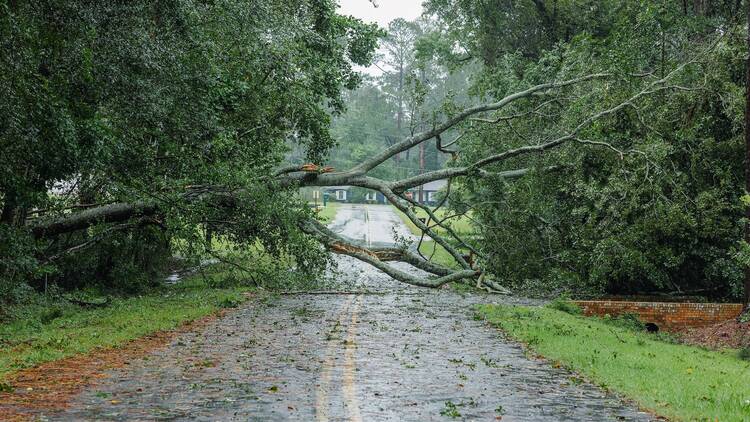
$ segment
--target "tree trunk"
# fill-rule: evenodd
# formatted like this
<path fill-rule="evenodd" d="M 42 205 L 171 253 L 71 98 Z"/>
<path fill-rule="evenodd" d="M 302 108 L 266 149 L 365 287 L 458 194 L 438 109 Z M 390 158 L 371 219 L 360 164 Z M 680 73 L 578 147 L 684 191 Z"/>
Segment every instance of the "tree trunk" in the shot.
<path fill-rule="evenodd" d="M 399 67 L 398 97 L 397 124 L 397 136 L 401 138 L 402 132 L 403 108 L 403 88 L 404 70 L 403 72 L 404 63 L 402 62 Z M 394 160 L 399 163 L 400 160 L 400 153 L 395 155 Z M 406 151 L 406 160 L 408 160 L 408 151 Z"/>
<path fill-rule="evenodd" d="M 140 202 L 134 203 L 115 203 L 92 208 L 70 215 L 60 217 L 48 220 L 42 220 L 31 226 L 32 232 L 36 238 L 51 237 L 62 234 L 84 229 L 98 223 L 106 223 L 121 222 L 136 217 L 152 215 L 157 211 L 157 205 L 154 203 Z"/>
<path fill-rule="evenodd" d="M 420 175 L 425 172 L 425 143 L 421 143 L 419 147 L 419 157 Z M 425 200 L 424 195 L 424 185 L 419 185 L 419 202 L 424 204 Z"/>
<path fill-rule="evenodd" d="M 745 122 L 745 134 L 746 150 L 745 165 L 746 193 L 750 193 L 750 55 L 746 63 L 746 99 Z M 750 311 L 750 266 L 745 268 L 745 276 L 743 304 L 746 312 Z M 746 210 L 745 241 L 750 243 L 750 205 Z M 747 40 L 748 54 L 750 54 L 750 2 L 748 2 L 747 11 L 746 10 L 748 27 Z"/>

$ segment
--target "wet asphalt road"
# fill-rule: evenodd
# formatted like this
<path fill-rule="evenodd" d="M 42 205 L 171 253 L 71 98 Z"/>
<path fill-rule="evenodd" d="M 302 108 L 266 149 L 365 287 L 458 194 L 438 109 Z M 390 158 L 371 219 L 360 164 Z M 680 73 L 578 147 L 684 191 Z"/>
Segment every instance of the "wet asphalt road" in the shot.
<path fill-rule="evenodd" d="M 389 205 L 373 205 L 341 204 L 334 220 L 330 226 L 336 232 L 351 239 L 359 241 L 367 245 L 378 245 L 398 243 L 403 240 L 410 241 L 419 240 L 409 230 Z"/>
<path fill-rule="evenodd" d="M 168 346 L 116 372 L 76 398 L 71 408 L 64 413 L 44 416 L 48 420 L 212 420 L 389 421 L 473 420 L 482 421 L 580 421 L 649 420 L 648 416 L 597 388 L 545 362 L 527 359 L 521 347 L 504 339 L 498 331 L 472 318 L 472 305 L 496 301 L 527 303 L 521 300 L 489 295 L 462 295 L 449 290 L 428 290 L 404 286 L 354 260 L 343 256 L 339 263 L 341 281 L 355 291 L 376 291 L 381 292 L 332 295 L 295 294 L 254 301 L 207 326 L 202 332 L 183 334 Z M 340 215 L 331 226 L 342 233 L 364 241 L 387 242 L 399 220 L 385 206 L 366 211 L 360 207 L 346 207 L 342 210 L 352 223 Z"/>

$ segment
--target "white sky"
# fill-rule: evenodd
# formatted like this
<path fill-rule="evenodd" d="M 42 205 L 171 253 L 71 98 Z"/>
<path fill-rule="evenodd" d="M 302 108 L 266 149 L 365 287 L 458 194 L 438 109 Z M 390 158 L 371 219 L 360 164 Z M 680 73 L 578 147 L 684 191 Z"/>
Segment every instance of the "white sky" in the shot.
<path fill-rule="evenodd" d="M 391 20 L 401 17 L 407 20 L 413 20 L 420 16 L 422 12 L 422 0 L 374 0 L 379 7 L 375 8 L 370 0 L 339 0 L 339 13 L 347 15 L 351 15 L 361 19 L 366 22 L 376 22 L 382 27 L 386 27 Z"/>
<path fill-rule="evenodd" d="M 339 14 L 351 15 L 369 23 L 376 23 L 381 27 L 386 28 L 389 22 L 399 17 L 408 20 L 413 20 L 419 17 L 423 13 L 422 0 L 374 0 L 378 7 L 376 8 L 370 0 L 339 0 Z M 361 68 L 357 67 L 357 69 L 371 75 L 376 76 L 382 73 L 377 67 L 373 65 L 368 68 Z"/>

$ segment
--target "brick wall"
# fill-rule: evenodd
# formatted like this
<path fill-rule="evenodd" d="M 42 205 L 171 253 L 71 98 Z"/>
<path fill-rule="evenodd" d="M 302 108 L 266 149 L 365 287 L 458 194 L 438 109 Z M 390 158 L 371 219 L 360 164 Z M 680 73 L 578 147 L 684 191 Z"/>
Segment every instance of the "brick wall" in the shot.
<path fill-rule="evenodd" d="M 691 327 L 701 327 L 736 318 L 742 310 L 742 304 L 696 303 L 644 302 L 614 301 L 574 301 L 583 309 L 585 316 L 603 316 L 607 314 L 614 316 L 625 313 L 632 313 L 638 315 L 640 320 L 645 323 L 653 323 L 661 329 L 669 329 Z"/>

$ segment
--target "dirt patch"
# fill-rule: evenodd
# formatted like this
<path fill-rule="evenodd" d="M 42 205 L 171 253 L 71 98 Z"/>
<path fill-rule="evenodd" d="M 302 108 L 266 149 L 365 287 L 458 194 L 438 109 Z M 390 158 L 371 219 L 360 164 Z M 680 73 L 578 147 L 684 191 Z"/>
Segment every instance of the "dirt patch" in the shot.
<path fill-rule="evenodd" d="M 706 347 L 712 349 L 750 347 L 750 322 L 741 323 L 736 320 L 730 320 L 705 327 L 681 330 L 678 334 L 681 340 L 688 344 Z"/>
<path fill-rule="evenodd" d="M 65 410 L 72 398 L 84 389 L 94 384 L 100 379 L 106 377 L 105 371 L 129 365 L 131 361 L 167 345 L 176 335 L 198 330 L 225 314 L 227 310 L 222 310 L 211 315 L 192 321 L 184 323 L 175 329 L 159 331 L 147 336 L 130 341 L 118 347 L 99 349 L 87 353 L 49 362 L 13 373 L 5 378 L 4 382 L 12 386 L 15 391 L 0 393 L 0 420 L 19 421 L 31 419 L 34 413 L 41 411 Z"/>

